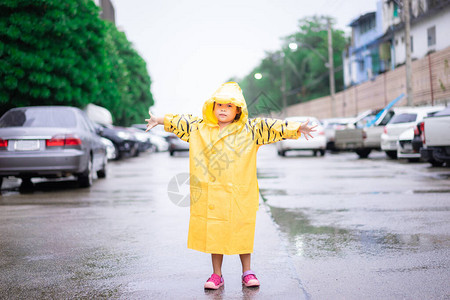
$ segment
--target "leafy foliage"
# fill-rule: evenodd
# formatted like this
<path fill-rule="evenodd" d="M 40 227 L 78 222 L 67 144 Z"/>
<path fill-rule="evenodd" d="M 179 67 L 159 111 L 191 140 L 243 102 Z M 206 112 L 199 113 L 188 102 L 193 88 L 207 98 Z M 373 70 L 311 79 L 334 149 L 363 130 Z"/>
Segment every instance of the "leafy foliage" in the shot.
<path fill-rule="evenodd" d="M 242 87 L 249 105 L 249 114 L 254 115 L 263 112 L 269 108 L 273 111 L 281 111 L 283 107 L 282 100 L 282 91 L 283 85 L 282 80 L 283 72 L 285 72 L 287 105 L 308 101 L 329 94 L 329 72 L 327 67 L 328 59 L 328 48 L 327 17 L 321 16 L 315 16 L 299 20 L 299 31 L 289 36 L 284 38 L 284 44 L 281 50 L 274 52 L 268 52 L 259 65 L 253 69 L 251 73 L 241 79 L 236 79 Z M 343 31 L 333 29 L 332 33 L 336 91 L 343 90 L 342 53 L 347 43 Z M 296 43 L 299 47 L 294 51 L 288 47 L 289 43 Z M 253 77 L 257 73 L 262 73 L 262 78 L 257 80 Z"/>
<path fill-rule="evenodd" d="M 99 19 L 99 8 L 90 0 L 72 0 L 68 1 L 50 0 L 0 0 L 0 115 L 12 107 L 31 105 L 69 105 L 83 108 L 90 103 L 101 105 L 110 110 L 115 118 L 116 123 L 124 125 L 140 120 L 153 102 L 150 86 L 151 82 L 144 61 L 133 48 L 124 33 L 118 31 L 112 23 Z"/>

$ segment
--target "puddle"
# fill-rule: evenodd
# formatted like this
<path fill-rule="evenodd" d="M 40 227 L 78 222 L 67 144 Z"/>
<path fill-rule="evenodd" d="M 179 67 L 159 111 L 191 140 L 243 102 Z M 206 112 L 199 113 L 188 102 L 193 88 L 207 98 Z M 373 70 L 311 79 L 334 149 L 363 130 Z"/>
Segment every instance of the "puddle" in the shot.
<path fill-rule="evenodd" d="M 329 176 L 326 178 L 339 179 L 345 179 L 343 180 L 350 179 L 365 179 L 382 178 L 393 178 L 397 177 L 393 175 L 386 176 L 388 175 L 363 175 L 345 176 L 339 176 L 335 175 L 337 176 Z"/>
<path fill-rule="evenodd" d="M 391 233 L 384 230 L 367 230 L 349 229 L 331 226 L 317 226 L 312 224 L 305 213 L 303 209 L 289 209 L 269 206 L 272 218 L 289 241 L 289 251 L 294 255 L 313 259 L 327 257 L 344 257 L 348 255 L 354 254 L 370 256 L 378 256 L 394 254 L 428 251 L 434 249 L 449 247 L 450 239 L 446 236 L 423 234 L 401 234 Z"/>
<path fill-rule="evenodd" d="M 430 190 L 415 190 L 412 192 L 416 194 L 420 194 L 437 193 L 450 193 L 450 189 L 434 189 Z"/>

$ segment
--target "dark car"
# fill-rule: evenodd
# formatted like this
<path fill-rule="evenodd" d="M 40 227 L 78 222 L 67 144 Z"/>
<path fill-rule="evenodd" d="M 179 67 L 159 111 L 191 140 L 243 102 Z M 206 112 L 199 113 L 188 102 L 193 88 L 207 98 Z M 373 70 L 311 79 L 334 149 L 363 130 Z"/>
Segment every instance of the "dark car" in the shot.
<path fill-rule="evenodd" d="M 127 130 L 131 132 L 135 137 L 138 142 L 138 150 L 141 154 L 141 152 L 145 152 L 151 150 L 153 147 L 150 137 L 150 133 L 146 132 L 143 131 L 135 127 L 127 127 Z"/>
<path fill-rule="evenodd" d="M 116 126 L 109 125 L 97 124 L 97 126 L 101 126 L 102 128 L 101 136 L 106 138 L 112 141 L 114 145 L 115 149 L 115 156 L 117 160 L 124 158 L 124 157 L 137 156 L 139 155 L 139 144 L 134 134 L 130 132 L 127 128 Z"/>
<path fill-rule="evenodd" d="M 170 156 L 172 156 L 176 153 L 174 152 L 182 152 L 189 151 L 189 143 L 178 138 L 175 134 L 171 134 L 168 138 Z"/>
<path fill-rule="evenodd" d="M 6 112 L 0 119 L 0 186 L 4 177 L 11 176 L 20 178 L 31 185 L 31 178 L 38 177 L 54 178 L 75 175 L 81 187 L 88 187 L 92 185 L 94 171 L 100 179 L 105 177 L 107 162 L 106 149 L 94 128 L 84 112 L 77 108 L 65 106 L 36 106 L 30 107 L 14 108 Z"/>

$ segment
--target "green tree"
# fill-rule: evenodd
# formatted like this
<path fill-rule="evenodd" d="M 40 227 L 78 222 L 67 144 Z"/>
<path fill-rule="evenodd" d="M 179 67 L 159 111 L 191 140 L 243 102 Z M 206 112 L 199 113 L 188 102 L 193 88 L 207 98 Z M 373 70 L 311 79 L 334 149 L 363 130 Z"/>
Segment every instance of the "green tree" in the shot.
<path fill-rule="evenodd" d="M 99 104 L 112 111 L 116 121 L 125 125 L 137 120 L 137 114 L 145 115 L 148 107 L 154 103 L 150 91 L 150 82 L 144 61 L 140 58 L 128 59 L 128 52 L 122 49 L 131 46 L 123 33 L 119 33 L 112 24 L 99 18 L 99 10 L 92 0 L 72 0 L 68 1 L 50 0 L 0 0 L 0 115 L 12 107 L 31 105 L 69 105 L 83 108 L 89 103 Z M 146 80 L 136 80 L 133 76 L 140 76 Z"/>
<path fill-rule="evenodd" d="M 111 23 L 107 24 L 108 30 L 108 46 L 110 61 L 113 67 L 112 77 L 115 86 L 119 91 L 120 96 L 120 101 L 110 108 L 118 123 L 128 125 L 131 123 L 142 122 L 143 116 L 147 114 L 148 106 L 155 104 L 150 90 L 151 80 L 147 70 L 146 63 L 142 58 L 134 49 L 131 43 L 127 40 L 126 35 L 122 32 L 118 31 L 116 27 Z"/>
<path fill-rule="evenodd" d="M 279 111 L 283 108 L 282 99 L 282 77 L 284 72 L 286 80 L 286 88 L 287 104 L 290 105 L 311 100 L 329 94 L 329 72 L 326 64 L 328 60 L 328 49 L 327 16 L 313 16 L 299 20 L 299 31 L 284 38 L 283 48 L 275 52 L 268 52 L 266 56 L 252 72 L 238 81 L 246 94 L 247 100 L 255 105 L 249 105 L 249 114 L 256 114 L 261 112 L 259 105 L 266 107 L 271 107 L 273 111 Z M 344 31 L 333 29 L 332 34 L 336 89 L 338 91 L 343 89 L 342 53 L 346 45 Z M 294 51 L 289 48 L 289 43 L 295 43 L 299 47 Z M 255 73 L 261 73 L 262 77 L 259 81 L 253 77 Z"/>

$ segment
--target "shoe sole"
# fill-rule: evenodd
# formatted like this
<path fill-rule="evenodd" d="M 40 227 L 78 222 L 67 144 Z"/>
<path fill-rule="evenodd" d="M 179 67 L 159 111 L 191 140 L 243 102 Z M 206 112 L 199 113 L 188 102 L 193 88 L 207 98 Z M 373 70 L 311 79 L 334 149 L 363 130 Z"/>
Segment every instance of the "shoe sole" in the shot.
<path fill-rule="evenodd" d="M 242 285 L 243 284 L 247 287 L 259 287 L 260 285 L 259 281 L 255 280 L 249 280 L 248 283 L 244 283 L 246 282 L 242 281 Z"/>
<path fill-rule="evenodd" d="M 224 283 L 220 283 L 217 287 L 213 282 L 207 282 L 206 284 L 205 282 L 204 288 L 210 290 L 216 290 L 220 288 L 220 287 L 224 285 Z"/>

